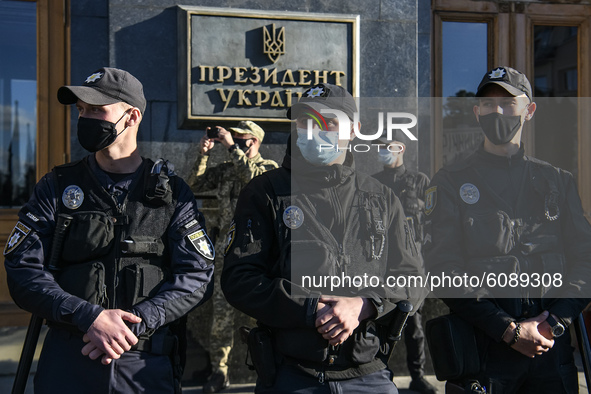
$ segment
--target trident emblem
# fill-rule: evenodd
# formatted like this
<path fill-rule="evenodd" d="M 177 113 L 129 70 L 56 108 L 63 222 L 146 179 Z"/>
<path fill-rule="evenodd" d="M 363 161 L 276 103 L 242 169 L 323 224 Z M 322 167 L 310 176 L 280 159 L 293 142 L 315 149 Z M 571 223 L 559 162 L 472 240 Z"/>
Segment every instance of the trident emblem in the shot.
<path fill-rule="evenodd" d="M 263 26 L 264 40 L 264 47 L 263 51 L 269 58 L 274 64 L 277 61 L 279 57 L 285 53 L 285 27 L 281 27 L 278 32 L 273 22 L 271 33 L 266 26 Z"/>

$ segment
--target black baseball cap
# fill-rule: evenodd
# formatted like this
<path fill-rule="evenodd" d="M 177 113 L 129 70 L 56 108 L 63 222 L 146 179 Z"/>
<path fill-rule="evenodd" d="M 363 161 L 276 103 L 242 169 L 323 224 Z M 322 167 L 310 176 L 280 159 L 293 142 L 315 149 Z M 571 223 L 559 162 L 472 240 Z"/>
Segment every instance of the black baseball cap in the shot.
<path fill-rule="evenodd" d="M 492 84 L 497 84 L 514 96 L 518 96 L 524 94 L 532 101 L 532 91 L 530 83 L 526 76 L 522 73 L 510 67 L 504 67 L 500 66 L 486 73 L 479 85 L 477 90 L 476 97 L 481 97 L 485 88 Z"/>
<path fill-rule="evenodd" d="M 97 70 L 86 78 L 82 86 L 63 86 L 59 88 L 57 94 L 59 102 L 67 105 L 76 103 L 78 99 L 92 105 L 106 105 L 124 102 L 139 109 L 143 115 L 146 107 L 146 103 L 141 82 L 128 72 L 120 69 L 105 67 Z"/>
<path fill-rule="evenodd" d="M 288 119 L 295 119 L 309 107 L 319 112 L 322 109 L 334 109 L 342 111 L 352 120 L 357 109 L 356 103 L 352 95 L 344 88 L 340 86 L 326 83 L 322 83 L 314 86 L 305 91 L 299 101 L 290 108 L 287 112 Z M 326 116 L 329 118 L 332 116 Z"/>

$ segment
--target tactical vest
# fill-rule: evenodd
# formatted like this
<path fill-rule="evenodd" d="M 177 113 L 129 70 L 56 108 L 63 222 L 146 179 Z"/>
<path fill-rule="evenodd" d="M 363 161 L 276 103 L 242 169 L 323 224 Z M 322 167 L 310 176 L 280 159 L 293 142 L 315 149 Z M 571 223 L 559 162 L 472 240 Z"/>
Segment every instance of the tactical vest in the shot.
<path fill-rule="evenodd" d="M 77 162 L 54 168 L 58 185 L 58 210 L 71 216 L 72 220 L 64 240 L 59 270 L 56 275 L 57 281 L 64 290 L 81 298 L 109 309 L 117 308 L 127 310 L 137 303 L 156 294 L 161 284 L 170 276 L 167 230 L 176 206 L 177 195 L 175 186 L 177 179 L 174 175 L 170 179 L 171 187 L 167 185 L 168 178 L 163 173 L 151 175 L 153 161 L 146 158 L 142 164 L 141 173 L 131 183 L 124 201 L 121 205 L 102 187 L 87 163 L 87 158 Z"/>
<path fill-rule="evenodd" d="M 351 209 L 347 214 L 344 240 L 337 239 L 317 218 L 323 213 L 314 212 L 309 199 L 300 189 L 287 170 L 282 169 L 260 175 L 268 178 L 276 196 L 272 201 L 274 214 L 274 229 L 280 253 L 279 259 L 273 268 L 273 275 L 297 281 L 301 275 L 316 277 L 331 275 L 339 276 L 344 275 L 351 277 L 362 275 L 384 277 L 388 258 L 387 231 L 389 212 L 385 196 L 381 190 L 355 176 L 356 190 Z M 381 338 L 385 337 L 385 327 L 378 326 L 375 322 L 363 322 L 355 331 L 352 337 L 336 348 L 331 346 L 312 328 L 273 328 L 275 350 L 285 357 L 287 362 L 294 362 L 305 371 L 315 375 L 320 369 L 328 379 L 345 379 L 380 370 L 386 366 L 376 357 L 381 349 Z M 315 296 L 332 293 L 327 286 L 303 289 L 293 282 L 291 289 L 293 296 Z M 362 289 L 353 285 L 341 289 L 339 295 L 348 296 L 356 295 Z M 413 244 L 411 234 L 407 234 L 407 242 Z"/>
<path fill-rule="evenodd" d="M 500 208 L 503 204 L 488 187 L 485 180 L 471 167 L 457 172 L 451 177 L 455 190 L 468 195 L 458 202 L 463 227 L 464 251 L 467 260 L 466 269 L 469 274 L 480 276 L 484 272 L 488 274 L 504 275 L 526 273 L 530 278 L 532 274 L 549 275 L 561 274 L 564 281 L 566 261 L 563 248 L 560 207 L 565 203 L 566 193 L 557 170 L 543 162 L 531 161 L 525 167 L 526 172 L 519 199 L 521 204 L 514 215 Z M 512 316 L 530 317 L 541 313 L 550 300 L 560 296 L 561 289 L 551 286 L 524 287 L 523 286 L 496 286 L 491 292 L 492 297 Z"/>

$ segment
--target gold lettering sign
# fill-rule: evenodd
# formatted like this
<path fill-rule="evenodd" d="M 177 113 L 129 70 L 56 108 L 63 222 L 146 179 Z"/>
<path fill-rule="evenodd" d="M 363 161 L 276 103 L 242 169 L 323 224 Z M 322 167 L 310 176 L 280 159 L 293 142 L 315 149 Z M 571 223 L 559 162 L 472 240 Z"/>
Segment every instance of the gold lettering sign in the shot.
<path fill-rule="evenodd" d="M 305 89 L 320 83 L 329 83 L 343 86 L 354 95 L 358 95 L 359 67 L 359 15 L 318 14 L 185 6 L 178 6 L 179 41 L 178 46 L 179 71 L 178 82 L 178 128 L 201 128 L 213 122 L 223 125 L 242 120 L 252 120 L 256 122 L 272 122 L 277 130 L 291 127 L 285 111 L 298 101 Z"/>

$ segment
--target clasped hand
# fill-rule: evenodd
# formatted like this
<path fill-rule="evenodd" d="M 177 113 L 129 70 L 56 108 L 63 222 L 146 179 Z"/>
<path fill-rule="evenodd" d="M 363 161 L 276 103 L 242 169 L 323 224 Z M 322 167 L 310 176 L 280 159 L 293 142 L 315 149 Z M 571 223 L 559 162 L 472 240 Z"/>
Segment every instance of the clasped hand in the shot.
<path fill-rule="evenodd" d="M 141 318 L 129 312 L 118 309 L 108 309 L 102 311 L 93 323 L 87 332 L 83 337 L 83 341 L 87 344 L 81 350 L 82 354 L 94 360 L 102 356 L 101 363 L 107 365 L 111 363 L 113 359 L 119 359 L 124 352 L 130 350 L 133 345 L 137 344 L 138 339 L 129 328 L 125 322 L 136 323 L 141 323 Z"/>

